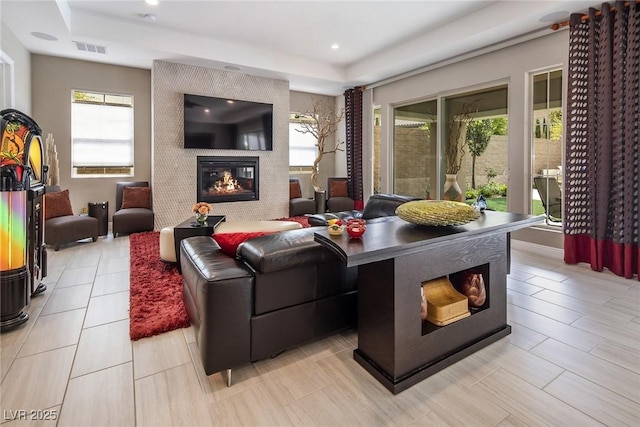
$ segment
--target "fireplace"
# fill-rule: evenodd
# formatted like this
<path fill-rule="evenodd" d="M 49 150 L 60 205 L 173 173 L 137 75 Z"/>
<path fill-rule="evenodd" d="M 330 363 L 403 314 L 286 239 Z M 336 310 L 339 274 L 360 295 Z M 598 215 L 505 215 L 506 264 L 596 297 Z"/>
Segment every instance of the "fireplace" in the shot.
<path fill-rule="evenodd" d="M 211 203 L 259 200 L 259 157 L 232 157 L 210 156 L 197 156 L 197 200 Z"/>

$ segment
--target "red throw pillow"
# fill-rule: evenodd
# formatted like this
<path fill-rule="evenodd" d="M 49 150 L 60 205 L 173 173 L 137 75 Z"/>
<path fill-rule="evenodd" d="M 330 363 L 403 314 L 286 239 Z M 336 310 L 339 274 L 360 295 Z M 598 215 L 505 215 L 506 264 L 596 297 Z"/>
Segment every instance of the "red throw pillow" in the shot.
<path fill-rule="evenodd" d="M 212 236 L 224 253 L 232 257 L 236 256 L 237 249 L 240 244 L 250 239 L 273 233 L 274 232 L 239 232 L 235 233 L 223 233 L 213 234 Z"/>
<path fill-rule="evenodd" d="M 73 215 L 73 211 L 69 197 L 69 192 L 68 189 L 59 192 L 45 193 L 44 198 L 44 210 L 45 220 L 52 218 L 63 216 Z"/>
<path fill-rule="evenodd" d="M 150 208 L 150 187 L 143 187 L 125 186 L 123 189 L 123 193 L 122 204 L 121 209 L 134 208 Z"/>
<path fill-rule="evenodd" d="M 330 192 L 331 197 L 348 197 L 348 189 L 347 184 L 348 184 L 346 180 L 342 180 L 344 181 L 331 181 L 330 185 L 330 189 L 329 194 Z"/>

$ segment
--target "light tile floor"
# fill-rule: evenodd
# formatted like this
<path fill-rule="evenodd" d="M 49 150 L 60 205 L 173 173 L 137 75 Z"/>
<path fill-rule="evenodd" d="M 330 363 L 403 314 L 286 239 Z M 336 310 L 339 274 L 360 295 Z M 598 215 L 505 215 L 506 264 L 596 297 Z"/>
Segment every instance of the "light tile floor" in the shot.
<path fill-rule="evenodd" d="M 352 351 L 357 345 L 356 331 L 349 331 L 234 370 L 234 385 L 228 389 L 221 373 L 206 377 L 199 361 L 191 327 L 132 342 L 128 335 L 128 237 L 107 237 L 93 243 L 78 243 L 49 254 L 48 291 L 33 299 L 27 310 L 31 320 L 19 329 L 0 334 L 0 400 L 3 426 L 29 425 L 48 426 L 139 426 L 262 425 L 275 426 L 326 425 L 477 426 L 554 425 L 585 426 L 591 425 L 640 426 L 640 284 L 635 280 L 624 280 L 608 272 L 594 273 L 585 265 L 568 265 L 551 256 L 514 249 L 508 285 L 508 319 L 513 328 L 512 334 L 394 397 L 353 361 Z"/>

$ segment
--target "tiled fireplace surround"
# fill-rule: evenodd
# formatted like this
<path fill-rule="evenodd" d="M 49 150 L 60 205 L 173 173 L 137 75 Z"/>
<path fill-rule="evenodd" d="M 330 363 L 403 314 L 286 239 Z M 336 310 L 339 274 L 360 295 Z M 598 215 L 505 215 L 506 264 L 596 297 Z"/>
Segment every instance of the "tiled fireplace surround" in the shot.
<path fill-rule="evenodd" d="M 155 225 L 156 230 L 179 223 L 192 216 L 191 207 L 195 203 L 197 156 L 258 156 L 260 164 L 260 200 L 218 203 L 214 204 L 213 214 L 227 215 L 227 220 L 254 220 L 284 217 L 288 215 L 288 120 L 290 97 L 288 82 L 207 68 L 154 60 L 152 71 L 152 117 L 153 121 L 152 168 L 153 203 L 156 216 Z M 274 104 L 273 151 L 266 152 L 222 150 L 184 149 L 182 132 L 183 112 L 183 97 L 185 93 L 207 96 L 224 97 Z"/>

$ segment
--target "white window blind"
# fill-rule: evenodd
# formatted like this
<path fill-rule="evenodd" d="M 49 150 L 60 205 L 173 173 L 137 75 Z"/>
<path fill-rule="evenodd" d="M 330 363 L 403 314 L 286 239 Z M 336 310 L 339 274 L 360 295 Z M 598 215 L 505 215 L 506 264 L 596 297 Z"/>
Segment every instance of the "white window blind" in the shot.
<path fill-rule="evenodd" d="M 300 123 L 289 122 L 289 166 L 312 166 L 317 154 L 316 139 L 311 134 L 298 132 L 296 129 L 303 129 Z"/>
<path fill-rule="evenodd" d="M 92 99 L 88 102 L 75 100 L 72 104 L 72 167 L 77 168 L 95 167 L 108 168 L 132 168 L 134 164 L 134 142 L 133 138 L 134 128 L 132 97 L 122 96 L 118 97 L 125 105 L 101 104 L 93 102 L 97 94 L 92 94 Z M 110 95 L 105 95 L 103 99 L 107 98 Z M 110 100 L 116 98 L 111 96 Z"/>

